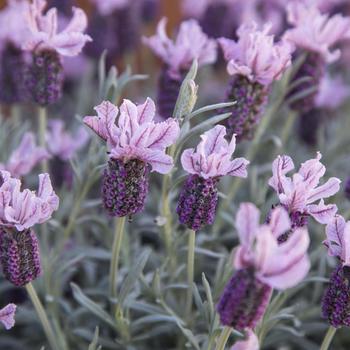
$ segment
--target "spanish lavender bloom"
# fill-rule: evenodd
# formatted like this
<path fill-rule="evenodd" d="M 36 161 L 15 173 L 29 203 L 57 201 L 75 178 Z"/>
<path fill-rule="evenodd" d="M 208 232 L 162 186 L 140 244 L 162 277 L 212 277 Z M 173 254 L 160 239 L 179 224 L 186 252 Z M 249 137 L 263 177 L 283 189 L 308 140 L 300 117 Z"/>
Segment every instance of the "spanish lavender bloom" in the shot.
<path fill-rule="evenodd" d="M 139 41 L 140 21 L 140 7 L 137 1 L 117 0 L 92 0 L 98 10 L 93 15 L 89 25 L 88 32 L 95 40 L 86 47 L 86 53 L 93 58 L 99 59 L 104 50 L 107 50 L 107 62 L 111 65 L 116 58 L 135 48 Z"/>
<path fill-rule="evenodd" d="M 346 222 L 342 216 L 336 215 L 326 228 L 326 233 L 327 237 L 324 243 L 328 249 L 329 255 L 337 257 L 339 261 L 338 265 L 331 276 L 328 288 L 325 292 L 322 303 L 322 311 L 323 317 L 327 318 L 330 324 L 334 327 L 350 326 L 350 289 L 349 285 L 350 277 L 350 256 L 349 252 L 350 242 L 350 221 Z"/>
<path fill-rule="evenodd" d="M 272 168 L 273 176 L 269 179 L 269 184 L 278 194 L 281 205 L 285 207 L 291 218 L 293 227 L 299 227 L 307 225 L 307 217 L 311 216 L 317 221 L 322 224 L 327 224 L 333 217 L 337 211 L 337 206 L 333 204 L 324 205 L 324 199 L 332 196 L 339 191 L 340 180 L 334 177 L 330 178 L 327 182 L 319 186 L 320 179 L 325 175 L 326 167 L 320 161 L 322 155 L 318 152 L 316 158 L 309 160 L 302 164 L 298 172 L 287 178 L 286 174 L 294 169 L 294 164 L 291 158 L 285 155 L 277 157 L 273 163 Z M 318 201 L 318 204 L 312 204 Z"/>
<path fill-rule="evenodd" d="M 52 188 L 49 175 L 45 174 L 39 174 L 39 189 L 36 193 L 27 189 L 21 191 L 21 181 L 11 177 L 10 173 L 6 171 L 0 171 L 2 183 L 0 187 L 0 259 L 4 275 L 10 282 L 17 286 L 22 286 L 37 278 L 41 271 L 39 248 L 38 241 L 32 228 L 35 224 L 47 221 L 58 207 L 59 200 Z"/>
<path fill-rule="evenodd" d="M 25 101 L 25 93 L 23 77 L 24 73 L 25 58 L 22 50 L 21 49 L 22 42 L 26 40 L 27 36 L 27 29 L 25 23 L 25 14 L 29 6 L 27 1 L 20 1 L 10 0 L 5 8 L 0 11 L 0 21 L 1 25 L 0 38 L 0 102 L 10 104 Z"/>
<path fill-rule="evenodd" d="M 15 322 L 14 318 L 16 310 L 16 305 L 11 303 L 4 307 L 5 308 L 0 309 L 0 321 L 4 326 L 6 330 L 8 330 L 12 328 L 14 326 Z"/>
<path fill-rule="evenodd" d="M 246 333 L 246 339 L 238 341 L 237 341 L 231 349 L 232 350 L 259 350 L 259 342 L 257 337 L 253 331 L 251 330 L 247 330 Z"/>
<path fill-rule="evenodd" d="M 345 187 L 344 192 L 345 192 L 345 196 L 349 201 L 350 199 L 350 177 L 348 177 L 345 183 Z"/>
<path fill-rule="evenodd" d="M 181 192 L 178 204 L 176 209 L 181 223 L 186 225 L 191 229 L 197 231 L 205 225 L 214 223 L 215 215 L 218 198 L 217 189 L 217 185 L 221 177 L 227 175 L 246 178 L 247 174 L 246 166 L 250 163 L 244 158 L 238 158 L 231 160 L 236 144 L 234 135 L 229 143 L 225 140 L 226 130 L 224 126 L 219 125 L 201 135 L 201 140 L 196 149 L 188 149 L 183 152 L 181 159 L 182 167 L 191 175 L 189 175 Z"/>
<path fill-rule="evenodd" d="M 43 148 L 36 145 L 35 141 L 35 137 L 33 133 L 29 132 L 24 134 L 21 142 L 18 147 L 14 150 L 6 164 L 0 164 L 0 169 L 4 169 L 11 173 L 12 176 L 18 178 L 26 175 L 30 173 L 32 169 L 42 161 L 50 158 L 49 153 Z"/>
<path fill-rule="evenodd" d="M 156 55 L 160 57 L 164 64 L 163 70 L 159 79 L 158 94 L 158 101 L 159 113 L 161 117 L 166 118 L 172 116 L 181 85 L 181 84 L 193 61 L 197 59 L 199 66 L 214 63 L 217 57 L 216 44 L 214 40 L 208 38 L 204 33 L 196 20 L 189 20 L 181 23 L 176 40 L 172 41 L 166 34 L 166 25 L 167 21 L 164 17 L 159 23 L 157 29 L 157 34 L 149 38 L 143 38 L 143 42 L 153 50 Z"/>
<path fill-rule="evenodd" d="M 83 126 L 79 128 L 74 135 L 65 130 L 65 126 L 63 121 L 58 119 L 49 120 L 49 125 L 46 136 L 47 149 L 53 158 L 50 165 L 52 171 L 54 187 L 60 187 L 64 183 L 71 187 L 73 180 L 73 172 L 69 160 L 72 159 L 76 152 L 86 145 L 89 138 L 89 135 Z"/>
<path fill-rule="evenodd" d="M 28 90 L 31 92 L 33 100 L 40 105 L 45 106 L 55 103 L 61 97 L 63 78 L 61 56 L 75 56 L 79 54 L 86 42 L 92 40 L 89 36 L 83 33 L 87 25 L 87 19 L 85 13 L 79 8 L 73 8 L 73 17 L 65 29 L 58 33 L 57 30 L 57 8 L 51 8 L 46 14 L 42 14 L 47 4 L 45 0 L 34 0 L 28 12 L 28 23 L 31 36 L 24 45 L 24 49 L 32 53 L 32 61 L 27 70 L 26 83 Z"/>
<path fill-rule="evenodd" d="M 258 31 L 256 23 L 249 24 L 243 24 L 237 32 L 239 39 L 236 41 L 223 38 L 218 40 L 224 53 L 224 57 L 228 63 L 227 68 L 228 73 L 233 76 L 227 96 L 228 101 L 234 100 L 238 102 L 228 110 L 232 113 L 232 117 L 226 119 L 225 123 L 227 127 L 229 135 L 236 134 L 238 141 L 252 136 L 254 127 L 259 121 L 266 105 L 270 86 L 274 81 L 279 79 L 291 63 L 291 55 L 292 47 L 287 43 L 281 41 L 275 45 L 273 35 L 268 35 L 271 25 L 265 25 L 262 31 Z"/>
<path fill-rule="evenodd" d="M 302 140 L 309 145 L 315 145 L 317 141 L 317 132 L 320 126 L 331 114 L 335 110 L 341 106 L 350 95 L 350 87 L 344 83 L 343 79 L 340 76 L 330 77 L 327 73 L 322 79 L 320 83 L 319 90 L 314 101 L 314 108 L 301 116 L 299 124 L 299 134 Z M 333 92 L 336 91 L 336 94 Z"/>
<path fill-rule="evenodd" d="M 302 54 L 306 54 L 306 58 L 295 75 L 295 81 L 304 77 L 309 77 L 309 80 L 300 84 L 289 93 L 292 95 L 314 88 L 306 97 L 294 103 L 291 107 L 297 111 L 305 113 L 315 106 L 314 101 L 318 91 L 320 82 L 325 73 L 326 65 L 335 61 L 340 57 L 340 50 L 330 50 L 339 42 L 350 38 L 350 18 L 339 15 L 330 16 L 326 14 L 322 14 L 316 6 L 308 5 L 298 2 L 292 2 L 287 6 L 288 16 L 288 21 L 295 27 L 286 31 L 283 38 L 295 45 L 298 50 L 298 57 Z"/>
<path fill-rule="evenodd" d="M 132 215 L 143 210 L 148 190 L 148 176 L 150 171 L 156 171 L 162 174 L 168 173 L 173 168 L 173 159 L 165 153 L 167 147 L 175 142 L 179 134 L 178 122 L 170 118 L 158 124 L 153 121 L 156 112 L 154 102 L 148 97 L 144 103 L 137 106 L 130 101 L 125 99 L 119 110 L 116 106 L 106 100 L 95 108 L 99 116 L 86 116 L 83 121 L 100 136 L 107 144 L 109 152 L 108 166 L 104 173 L 102 189 L 102 195 L 104 206 L 108 213 L 113 216 L 123 216 Z M 115 122 L 119 112 L 117 126 Z"/>
<path fill-rule="evenodd" d="M 217 310 L 220 316 L 221 323 L 226 326 L 230 326 L 240 331 L 254 328 L 265 312 L 273 289 L 283 290 L 295 286 L 304 279 L 310 269 L 310 264 L 307 254 L 309 243 L 308 231 L 304 228 L 297 228 L 289 240 L 279 245 L 277 239 L 292 227 L 286 211 L 281 206 L 272 210 L 270 224 L 259 226 L 259 211 L 252 203 L 242 203 L 236 215 L 236 227 L 241 244 L 236 250 L 234 264 L 236 271 L 226 286 L 217 305 Z"/>

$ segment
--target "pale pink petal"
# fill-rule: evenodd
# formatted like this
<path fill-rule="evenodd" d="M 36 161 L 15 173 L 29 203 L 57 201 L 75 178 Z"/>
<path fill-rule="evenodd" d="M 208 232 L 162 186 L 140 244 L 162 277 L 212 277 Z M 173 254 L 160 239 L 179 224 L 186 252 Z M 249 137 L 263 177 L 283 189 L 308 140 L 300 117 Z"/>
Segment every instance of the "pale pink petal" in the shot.
<path fill-rule="evenodd" d="M 345 226 L 343 233 L 342 242 L 342 252 L 341 257 L 343 264 L 343 265 L 350 266 L 350 222 L 348 221 Z"/>
<path fill-rule="evenodd" d="M 286 182 L 286 178 L 285 175 L 290 171 L 294 169 L 294 164 L 292 160 L 289 156 L 284 155 L 282 156 L 278 156 L 274 161 L 272 165 L 272 169 L 273 175 L 270 179 L 268 183 L 271 187 L 275 189 L 276 192 L 280 193 L 284 191 L 284 187 Z"/>
<path fill-rule="evenodd" d="M 155 124 L 148 140 L 147 147 L 153 149 L 163 150 L 167 147 L 175 143 L 179 135 L 180 131 L 179 124 L 174 118 L 170 118 L 165 121 L 160 123 Z"/>
<path fill-rule="evenodd" d="M 329 255 L 332 256 L 336 256 L 340 257 L 342 252 L 342 244 L 345 227 L 346 223 L 345 224 L 345 220 L 342 216 L 338 215 L 335 215 L 333 219 L 327 224 L 326 229 L 326 236 L 327 238 L 323 243 L 327 246 Z"/>
<path fill-rule="evenodd" d="M 232 350 L 259 350 L 259 342 L 257 337 L 253 331 L 251 330 L 247 330 L 246 333 L 246 338 L 243 340 L 237 341 L 233 346 L 231 349 Z"/>
<path fill-rule="evenodd" d="M 138 118 L 138 123 L 141 124 L 149 122 L 151 122 L 153 119 L 154 118 L 156 109 L 154 101 L 150 98 L 148 97 L 145 102 L 141 105 L 138 105 L 137 107 L 138 115 L 137 120 Z"/>
<path fill-rule="evenodd" d="M 73 12 L 73 16 L 71 20 L 67 26 L 62 32 L 62 33 L 79 32 L 84 32 L 87 27 L 87 17 L 85 13 L 82 9 L 73 6 L 72 10 Z"/>
<path fill-rule="evenodd" d="M 58 209 L 59 203 L 59 199 L 52 187 L 52 186 L 49 174 L 39 174 L 39 186 L 37 194 L 40 200 L 41 208 L 41 216 L 38 222 L 41 223 L 46 221 L 51 218 L 52 213 Z"/>
<path fill-rule="evenodd" d="M 55 48 L 58 53 L 64 56 L 75 56 L 79 54 L 82 50 L 86 43 L 92 41 L 91 37 L 85 34 L 76 32 L 70 33 L 61 33 L 57 35 L 51 40 L 50 45 Z"/>
<path fill-rule="evenodd" d="M 306 182 L 307 186 L 310 186 L 310 188 L 313 188 L 317 186 L 320 180 L 324 175 L 326 170 L 325 166 L 319 161 L 322 157 L 321 153 L 317 152 L 317 158 L 309 160 L 301 164 L 301 166 L 299 170 L 299 174 L 303 176 L 305 182 Z"/>
<path fill-rule="evenodd" d="M 124 132 L 128 133 L 130 137 L 131 138 L 134 133 L 135 133 L 138 126 L 138 113 L 137 106 L 129 100 L 125 98 L 120 108 L 120 115 L 118 123 L 119 128 L 124 130 Z"/>
<path fill-rule="evenodd" d="M 259 222 L 260 212 L 254 204 L 250 203 L 242 203 L 240 206 L 236 216 L 235 225 L 242 245 L 245 246 L 250 247 L 253 242 L 259 226 Z"/>
<path fill-rule="evenodd" d="M 217 153 L 224 147 L 228 148 L 227 147 L 227 142 L 224 137 L 225 137 L 226 133 L 226 129 L 223 125 L 218 125 L 206 132 L 201 136 L 204 146 L 204 151 L 207 156 L 213 153 Z"/>
<path fill-rule="evenodd" d="M 321 200 L 319 204 L 315 205 L 308 205 L 307 208 L 308 213 L 317 221 L 322 224 L 328 224 L 332 219 L 336 213 L 337 211 L 337 206 L 333 204 L 325 205 L 323 200 Z"/>
<path fill-rule="evenodd" d="M 150 164 L 152 168 L 152 171 L 155 171 L 162 174 L 166 174 L 170 172 L 173 167 L 173 158 L 161 151 L 157 150 L 144 149 L 144 150 L 141 149 L 136 151 L 139 158 L 140 159 Z"/>
<path fill-rule="evenodd" d="M 341 181 L 337 178 L 334 177 L 329 179 L 326 183 L 310 191 L 308 198 L 308 203 L 312 203 L 318 200 L 323 198 L 327 198 L 332 196 L 338 192 L 340 188 L 340 185 Z"/>
<path fill-rule="evenodd" d="M 269 224 L 271 231 L 273 234 L 275 238 L 277 238 L 291 228 L 291 224 L 289 216 L 286 210 L 282 207 L 278 207 L 274 209 L 273 209 L 271 213 L 271 216 Z"/>
<path fill-rule="evenodd" d="M 250 162 L 244 158 L 236 158 L 230 162 L 230 167 L 228 173 L 227 171 L 227 175 L 240 177 L 245 178 L 248 176 L 247 169 L 247 167 Z"/>
<path fill-rule="evenodd" d="M 6 330 L 8 330 L 12 328 L 15 324 L 14 316 L 15 316 L 16 309 L 16 305 L 11 303 L 12 304 L 9 304 L 0 310 L 0 321 L 4 326 Z"/>
<path fill-rule="evenodd" d="M 194 160 L 193 156 L 195 151 L 193 150 L 195 149 L 188 149 L 184 151 L 183 152 L 181 158 L 181 162 L 183 169 L 187 172 L 191 174 L 195 174 L 198 172 L 198 168 Z"/>

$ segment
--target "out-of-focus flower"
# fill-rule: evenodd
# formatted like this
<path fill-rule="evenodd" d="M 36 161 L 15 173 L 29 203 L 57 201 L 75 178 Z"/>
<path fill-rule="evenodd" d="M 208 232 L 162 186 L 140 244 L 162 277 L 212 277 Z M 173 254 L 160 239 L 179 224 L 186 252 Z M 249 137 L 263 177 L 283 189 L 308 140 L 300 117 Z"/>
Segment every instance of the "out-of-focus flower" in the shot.
<path fill-rule="evenodd" d="M 11 303 L 4 307 L 5 308 L 0 309 L 0 321 L 4 326 L 6 330 L 8 330 L 12 328 L 14 326 L 15 322 L 14 316 L 15 316 L 16 309 L 16 305 Z"/>
<path fill-rule="evenodd" d="M 259 342 L 257 337 L 253 331 L 249 330 L 247 330 L 246 333 L 246 339 L 244 340 L 237 341 L 231 349 L 232 350 L 259 350 Z"/>
<path fill-rule="evenodd" d="M 4 169 L 11 173 L 12 177 L 21 177 L 26 175 L 31 172 L 34 167 L 42 161 L 51 158 L 47 151 L 43 148 L 36 145 L 35 141 L 35 137 L 33 133 L 28 132 L 24 134 L 21 142 L 16 150 L 14 150 L 6 164 L 0 164 L 0 169 Z"/>
<path fill-rule="evenodd" d="M 238 41 L 231 40 L 224 38 L 218 39 L 223 50 L 225 58 L 228 63 L 227 68 L 229 74 L 233 76 L 227 96 L 228 101 L 238 101 L 235 105 L 227 110 L 232 112 L 232 116 L 225 121 L 229 134 L 236 133 L 239 140 L 252 137 L 254 126 L 258 123 L 265 108 L 269 91 L 269 87 L 275 80 L 279 79 L 291 63 L 291 55 L 292 49 L 291 45 L 285 42 L 274 43 L 274 36 L 268 34 L 271 26 L 266 24 L 261 32 L 255 23 L 241 25 L 237 33 L 239 37 Z"/>
<path fill-rule="evenodd" d="M 340 187 L 340 180 L 334 177 L 330 178 L 325 184 L 319 185 L 320 179 L 325 175 L 326 167 L 320 162 L 321 154 L 317 152 L 317 157 L 302 163 L 298 172 L 287 178 L 286 174 L 294 169 L 294 164 L 291 158 L 285 155 L 277 157 L 273 163 L 272 171 L 273 175 L 269 181 L 269 185 L 277 192 L 280 202 L 287 210 L 291 218 L 293 227 L 303 226 L 306 225 L 306 220 L 308 216 L 312 216 L 317 221 L 322 224 L 327 224 L 334 216 L 337 210 L 337 206 L 333 204 L 324 205 L 324 199 L 332 196 L 338 192 Z M 312 204 L 318 201 L 318 204 Z"/>
<path fill-rule="evenodd" d="M 323 242 L 328 249 L 329 255 L 337 257 L 339 261 L 338 265 L 332 274 L 330 280 L 329 285 L 325 292 L 322 303 L 322 312 L 324 317 L 328 319 L 329 323 L 334 327 L 350 326 L 350 311 L 349 296 L 350 290 L 349 285 L 350 261 L 350 222 L 345 222 L 345 219 L 341 215 L 336 215 L 326 228 L 326 240 Z"/>
<path fill-rule="evenodd" d="M 143 42 L 152 49 L 157 56 L 163 61 L 164 65 L 163 69 L 159 78 L 158 95 L 158 103 L 159 113 L 163 118 L 167 118 L 171 116 L 177 99 L 182 81 L 194 60 L 197 60 L 199 66 L 214 63 L 217 56 L 216 44 L 215 40 L 210 39 L 203 32 L 197 21 L 193 20 L 189 20 L 181 23 L 176 39 L 173 41 L 166 35 L 166 25 L 167 21 L 164 17 L 159 23 L 157 29 L 157 34 L 149 38 L 143 38 Z"/>
<path fill-rule="evenodd" d="M 106 16 L 118 9 L 121 9 L 127 6 L 129 1 L 127 0 L 89 0 L 93 3 L 94 3 L 101 15 Z"/>
<path fill-rule="evenodd" d="M 5 8 L 0 11 L 0 21 L 1 25 L 0 38 L 0 101 L 3 103 L 13 104 L 12 103 L 22 102 L 26 97 L 25 93 L 23 76 L 24 76 L 25 57 L 21 49 L 21 45 L 28 38 L 28 30 L 26 25 L 25 14 L 28 10 L 30 4 L 26 1 L 14 0 L 10 0 Z"/>
<path fill-rule="evenodd" d="M 50 178 L 48 174 L 39 174 L 39 187 L 37 193 L 29 190 L 30 189 L 21 190 L 21 181 L 12 177 L 7 171 L 1 171 L 1 176 L 0 197 L 1 201 L 0 208 L 0 259 L 4 275 L 10 282 L 17 286 L 22 286 L 34 280 L 41 272 L 39 245 L 35 234 L 32 228 L 35 224 L 42 223 L 50 219 L 53 212 L 58 209 L 59 200 L 52 188 Z"/>
<path fill-rule="evenodd" d="M 226 130 L 224 126 L 217 126 L 201 135 L 201 141 L 198 145 L 196 150 L 192 149 L 188 149 L 184 151 L 181 158 L 181 162 L 184 169 L 189 175 L 181 192 L 177 208 L 177 212 L 181 223 L 186 225 L 191 229 L 196 231 L 207 224 L 213 224 L 215 217 L 216 206 L 218 200 L 217 187 L 220 177 L 227 175 L 231 176 L 246 177 L 248 161 L 244 158 L 231 159 L 235 149 L 236 144 L 234 135 L 229 143 L 225 140 Z"/>
<path fill-rule="evenodd" d="M 298 2 L 291 2 L 287 8 L 289 22 L 295 27 L 286 31 L 284 38 L 293 44 L 298 49 L 299 55 L 303 53 L 307 55 L 295 76 L 295 81 L 302 78 L 309 77 L 310 79 L 304 82 L 291 91 L 291 95 L 297 94 L 303 91 L 314 90 L 309 93 L 303 98 L 294 103 L 291 107 L 297 111 L 305 113 L 313 108 L 316 95 L 317 95 L 320 82 L 325 73 L 326 65 L 335 61 L 340 57 L 340 49 L 332 51 L 336 44 L 350 38 L 350 18 L 339 15 L 330 16 L 326 14 L 321 13 L 317 6 Z"/>
<path fill-rule="evenodd" d="M 44 10 L 46 6 L 46 0 L 34 0 L 29 9 L 27 16 L 28 24 L 31 35 L 28 40 L 24 43 L 23 48 L 32 53 L 32 62 L 27 71 L 26 84 L 29 91 L 31 92 L 33 100 L 40 105 L 45 106 L 54 103 L 60 98 L 61 94 L 63 78 L 61 56 L 75 56 L 79 54 L 86 43 L 91 40 L 90 36 L 83 33 L 87 26 L 87 18 L 83 10 L 73 7 L 73 17 L 64 30 L 58 32 L 57 8 L 51 8 L 44 15 Z"/>
<path fill-rule="evenodd" d="M 78 150 L 85 146 L 89 138 L 89 136 L 85 129 L 82 127 L 79 128 L 74 136 L 69 133 L 65 130 L 64 122 L 58 119 L 54 119 L 49 121 L 49 126 L 46 137 L 47 145 L 49 151 L 52 155 L 57 157 L 64 161 L 71 159 Z"/>
<path fill-rule="evenodd" d="M 278 238 L 292 227 L 286 211 L 280 207 L 273 210 L 271 214 L 271 219 L 268 225 L 259 225 L 259 211 L 252 203 L 242 203 L 236 215 L 236 226 L 241 244 L 236 250 L 234 265 L 237 270 L 227 285 L 221 297 L 217 307 L 221 322 L 224 326 L 230 326 L 238 330 L 253 329 L 265 312 L 273 288 L 283 290 L 293 287 L 303 280 L 310 268 L 310 263 L 307 254 L 309 243 L 308 231 L 304 228 L 297 228 L 289 240 L 279 245 Z"/>
<path fill-rule="evenodd" d="M 109 153 L 108 168 L 105 170 L 102 189 L 103 202 L 106 209 L 112 216 L 125 216 L 134 214 L 143 210 L 148 188 L 148 177 L 149 171 L 156 171 L 162 174 L 168 173 L 173 168 L 173 159 L 166 152 L 166 148 L 175 142 L 179 134 L 178 122 L 170 118 L 158 124 L 153 121 L 156 112 L 154 102 L 148 97 L 144 104 L 137 106 L 128 100 L 124 100 L 119 110 L 116 106 L 106 100 L 94 109 L 97 111 L 98 117 L 85 117 L 84 122 L 107 142 Z M 119 113 L 118 125 L 114 123 Z"/>

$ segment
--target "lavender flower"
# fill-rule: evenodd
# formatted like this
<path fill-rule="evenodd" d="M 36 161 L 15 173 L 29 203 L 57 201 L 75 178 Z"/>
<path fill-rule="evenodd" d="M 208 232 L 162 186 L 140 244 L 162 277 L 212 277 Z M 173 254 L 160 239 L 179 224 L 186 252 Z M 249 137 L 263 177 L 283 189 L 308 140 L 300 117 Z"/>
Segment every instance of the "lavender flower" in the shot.
<path fill-rule="evenodd" d="M 227 68 L 228 73 L 233 76 L 227 97 L 228 102 L 234 100 L 238 102 L 230 109 L 232 116 L 226 120 L 229 135 L 236 134 L 239 141 L 252 136 L 254 126 L 258 123 L 265 108 L 267 101 L 270 86 L 275 80 L 279 79 L 291 63 L 291 46 L 285 42 L 275 43 L 272 35 L 268 35 L 271 25 L 266 25 L 262 31 L 257 30 L 257 25 L 253 23 L 249 25 L 243 24 L 237 32 L 239 40 L 237 41 L 221 38 L 219 42 L 224 53 L 225 58 L 228 63 Z"/>
<path fill-rule="evenodd" d="M 269 225 L 259 225 L 259 211 L 252 203 L 242 203 L 236 215 L 236 226 L 241 244 L 236 250 L 234 264 L 236 272 L 226 286 L 217 306 L 217 310 L 220 316 L 221 323 L 226 326 L 230 326 L 238 330 L 253 329 L 264 314 L 273 289 L 283 290 L 294 286 L 304 279 L 310 269 L 310 264 L 307 254 L 309 243 L 309 237 L 306 228 L 297 228 L 289 240 L 279 245 L 277 239 L 292 227 L 286 211 L 280 207 L 273 210 Z"/>
<path fill-rule="evenodd" d="M 160 57 L 164 64 L 164 68 L 159 79 L 158 94 L 158 101 L 159 113 L 161 117 L 166 118 L 171 117 L 173 112 L 180 88 L 181 84 L 193 61 L 197 59 L 199 67 L 215 62 L 217 54 L 215 41 L 208 38 L 202 31 L 197 21 L 193 20 L 189 20 L 181 23 L 178 34 L 174 42 L 166 35 L 166 25 L 167 21 L 164 17 L 159 23 L 157 29 L 157 35 L 147 38 L 143 38 L 143 42 L 153 50 L 156 55 Z"/>
<path fill-rule="evenodd" d="M 340 262 L 332 274 L 330 280 L 329 285 L 325 292 L 322 303 L 322 311 L 323 317 L 327 318 L 330 324 L 334 327 L 350 326 L 350 289 L 349 285 L 350 275 L 350 256 L 349 252 L 350 242 L 350 221 L 346 222 L 342 216 L 336 215 L 326 228 L 326 233 L 327 237 L 324 243 L 328 249 L 329 256 L 336 256 Z"/>
<path fill-rule="evenodd" d="M 10 282 L 17 286 L 22 286 L 34 280 L 41 272 L 39 248 L 38 241 L 32 228 L 35 224 L 47 221 L 58 207 L 59 200 L 52 188 L 49 175 L 45 174 L 39 175 L 39 189 L 36 193 L 27 189 L 21 191 L 21 181 L 12 177 L 7 171 L 1 171 L 2 183 L 0 187 L 0 259 L 4 275 Z"/>
<path fill-rule="evenodd" d="M 14 318 L 16 310 L 16 305 L 11 303 L 4 307 L 5 308 L 0 309 L 0 321 L 4 326 L 6 330 L 8 330 L 12 328 L 14 326 L 15 322 Z"/>
<path fill-rule="evenodd" d="M 27 1 L 20 1 L 10 0 L 5 8 L 0 11 L 0 21 L 1 25 L 0 40 L 0 101 L 9 104 L 25 101 L 25 94 L 24 83 L 23 79 L 25 62 L 25 58 L 21 48 L 22 43 L 27 39 L 28 31 L 26 27 L 25 14 L 28 10 L 29 5 Z"/>
<path fill-rule="evenodd" d="M 259 350 L 259 342 L 257 337 L 253 331 L 249 330 L 247 330 L 246 333 L 246 338 L 243 340 L 237 341 L 231 349 L 232 350 Z"/>
<path fill-rule="evenodd" d="M 273 163 L 272 169 L 273 175 L 269 181 L 269 185 L 277 192 L 280 202 L 287 210 L 291 218 L 293 227 L 298 227 L 306 225 L 306 217 L 311 216 L 317 221 L 322 224 L 327 224 L 333 217 L 337 210 L 337 206 L 333 204 L 324 205 L 324 199 L 332 196 L 339 191 L 340 180 L 334 177 L 330 178 L 327 182 L 319 186 L 320 179 L 325 175 L 326 167 L 320 161 L 322 155 L 318 152 L 316 158 L 309 160 L 302 164 L 298 172 L 294 174 L 291 178 L 286 176 L 287 173 L 294 169 L 294 164 L 291 158 L 285 155 L 277 157 Z M 318 200 L 319 204 L 312 204 Z"/>
<path fill-rule="evenodd" d="M 65 29 L 57 34 L 57 12 L 56 8 L 51 8 L 46 14 L 42 14 L 47 4 L 45 0 L 34 0 L 28 12 L 28 23 L 31 35 L 24 45 L 24 49 L 32 53 L 32 62 L 27 72 L 26 81 L 27 88 L 31 92 L 33 100 L 40 105 L 44 106 L 55 103 L 61 97 L 63 78 L 61 56 L 74 56 L 78 55 L 84 46 L 91 38 L 83 33 L 87 25 L 87 19 L 85 13 L 79 8 L 73 8 L 73 17 Z"/>
<path fill-rule="evenodd" d="M 18 147 L 14 150 L 6 164 L 0 164 L 0 169 L 4 169 L 11 173 L 12 176 L 18 178 L 26 175 L 30 173 L 32 169 L 42 161 L 50 158 L 49 153 L 43 148 L 36 145 L 35 141 L 35 137 L 33 133 L 29 132 L 24 134 L 21 142 Z"/>
<path fill-rule="evenodd" d="M 293 44 L 298 48 L 299 54 L 306 53 L 307 55 L 305 60 L 295 75 L 295 80 L 305 77 L 309 77 L 309 80 L 299 85 L 291 91 L 291 95 L 309 89 L 314 88 L 314 92 L 307 94 L 308 95 L 290 106 L 300 112 L 305 113 L 314 107 L 314 101 L 318 91 L 320 82 L 325 73 L 326 65 L 335 61 L 340 57 L 340 50 L 331 51 L 332 47 L 339 42 L 350 37 L 350 18 L 339 15 L 330 16 L 321 13 L 317 6 L 308 5 L 298 2 L 293 2 L 288 5 L 288 20 L 295 27 L 285 32 L 284 38 Z"/>
<path fill-rule="evenodd" d="M 198 145 L 196 150 L 192 149 L 188 149 L 183 152 L 181 159 L 182 167 L 190 174 L 181 192 L 177 208 L 177 212 L 181 223 L 186 225 L 191 229 L 197 231 L 205 225 L 210 224 L 214 222 L 218 196 L 216 187 L 221 177 L 226 175 L 242 177 L 247 177 L 247 172 L 246 168 L 249 163 L 246 159 L 242 158 L 231 159 L 233 153 L 236 145 L 235 136 L 233 136 L 229 144 L 225 139 L 226 131 L 225 126 L 217 126 L 201 135 L 201 141 Z"/>
<path fill-rule="evenodd" d="M 137 106 L 127 99 L 121 104 L 118 125 L 114 124 L 120 110 L 107 100 L 95 107 L 98 117 L 84 117 L 84 122 L 102 138 L 106 141 L 109 151 L 109 159 L 108 166 L 104 173 L 102 192 L 104 206 L 111 216 L 125 216 L 134 214 L 143 210 L 148 188 L 148 177 L 149 171 L 156 171 L 162 174 L 168 173 L 173 166 L 173 159 L 165 153 L 167 147 L 175 142 L 179 134 L 179 127 L 177 122 L 170 118 L 158 124 L 153 121 L 155 114 L 155 103 L 148 97 L 144 104 Z"/>

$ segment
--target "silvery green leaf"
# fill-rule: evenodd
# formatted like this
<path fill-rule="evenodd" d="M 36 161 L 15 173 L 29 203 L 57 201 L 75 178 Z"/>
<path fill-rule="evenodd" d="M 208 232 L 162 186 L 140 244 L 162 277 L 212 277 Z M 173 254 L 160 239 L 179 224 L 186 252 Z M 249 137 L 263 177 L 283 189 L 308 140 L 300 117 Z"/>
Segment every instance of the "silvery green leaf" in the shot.
<path fill-rule="evenodd" d="M 99 332 L 99 328 L 97 327 L 96 326 L 94 336 L 92 341 L 88 348 L 88 350 L 101 350 L 102 348 L 102 347 L 98 345 Z"/>

